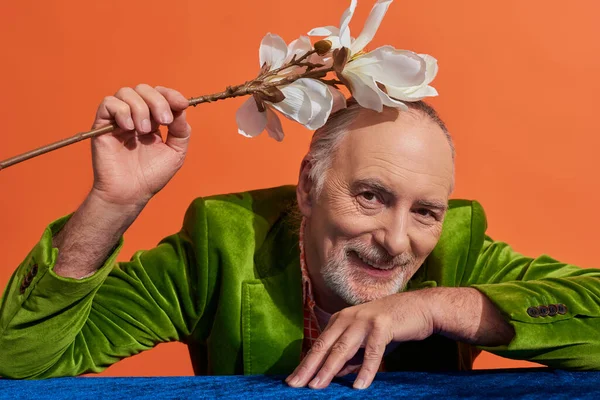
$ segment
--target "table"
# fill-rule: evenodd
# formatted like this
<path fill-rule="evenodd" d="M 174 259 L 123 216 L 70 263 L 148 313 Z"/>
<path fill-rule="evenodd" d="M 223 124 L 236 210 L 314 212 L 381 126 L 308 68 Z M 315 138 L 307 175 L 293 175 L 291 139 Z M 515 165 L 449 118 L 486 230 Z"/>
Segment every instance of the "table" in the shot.
<path fill-rule="evenodd" d="M 354 375 L 338 379 L 324 390 L 312 390 L 307 388 L 293 389 L 283 383 L 284 376 L 159 377 L 117 377 L 113 378 L 97 377 L 61 378 L 33 381 L 0 380 L 0 398 L 21 399 L 84 399 L 123 398 L 131 399 L 148 398 L 178 398 L 189 399 L 212 398 L 259 398 L 266 399 L 299 398 L 303 399 L 314 398 L 332 399 L 345 398 L 402 398 L 419 399 L 424 398 L 451 399 L 468 397 L 475 398 L 547 399 L 552 398 L 600 398 L 600 372 L 573 372 L 544 369 L 519 369 L 515 370 L 495 370 L 464 372 L 441 372 L 437 373 L 411 372 L 380 373 L 370 388 L 360 391 L 352 389 L 351 385 Z"/>

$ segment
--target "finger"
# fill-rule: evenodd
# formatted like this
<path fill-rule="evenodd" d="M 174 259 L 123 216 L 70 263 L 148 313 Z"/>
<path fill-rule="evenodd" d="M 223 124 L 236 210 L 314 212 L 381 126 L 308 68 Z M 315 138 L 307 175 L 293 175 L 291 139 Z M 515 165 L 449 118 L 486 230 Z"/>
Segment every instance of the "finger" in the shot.
<path fill-rule="evenodd" d="M 133 89 L 128 87 L 125 87 L 118 90 L 115 97 L 127 103 L 130 108 L 136 131 L 143 133 L 147 133 L 151 132 L 150 111 L 144 99 Z"/>
<path fill-rule="evenodd" d="M 313 380 L 309 383 L 309 387 L 316 389 L 324 388 L 328 386 L 333 378 L 356 353 L 359 349 L 367 333 L 366 330 L 355 325 L 348 328 L 345 332 L 336 342 L 332 347 L 330 352 L 326 360 L 321 367 Z"/>
<path fill-rule="evenodd" d="M 291 387 L 298 387 L 305 386 L 317 371 L 324 361 L 330 349 L 341 334 L 345 331 L 347 324 L 343 323 L 335 323 L 328 326 L 314 343 L 306 356 L 290 376 L 285 380 Z"/>
<path fill-rule="evenodd" d="M 387 343 L 386 343 L 384 335 L 378 330 L 373 329 L 369 335 L 365 349 L 363 362 L 353 386 L 356 389 L 364 389 L 370 386 L 381 364 Z"/>
<path fill-rule="evenodd" d="M 187 148 L 191 132 L 191 128 L 186 119 L 186 114 L 184 110 L 189 106 L 189 102 L 179 91 L 161 86 L 156 86 L 154 89 L 163 96 L 169 105 L 173 116 L 173 121 L 169 126 L 167 138 L 165 143 L 170 147 L 179 152 L 184 152 Z"/>
<path fill-rule="evenodd" d="M 104 98 L 97 111 L 95 121 L 92 127 L 92 129 L 105 125 L 114 121 L 118 127 L 125 131 L 129 131 L 134 129 L 134 124 L 132 119 L 129 105 L 126 103 L 113 96 L 108 96 Z"/>
<path fill-rule="evenodd" d="M 173 89 L 167 88 L 160 86 L 156 86 L 155 89 L 166 99 L 170 106 L 171 110 L 178 112 L 185 110 L 189 105 L 189 101 L 179 92 Z"/>
<path fill-rule="evenodd" d="M 173 114 L 173 122 L 169 125 L 169 129 L 166 144 L 170 147 L 179 152 L 183 152 L 186 151 L 191 133 L 191 128 L 186 119 L 186 114 L 184 110 L 189 106 L 189 101 L 179 92 L 173 89 L 167 88 L 160 86 L 156 86 L 155 89 L 166 99 L 169 104 Z"/>
<path fill-rule="evenodd" d="M 157 91 L 157 90 L 146 84 L 138 84 L 135 88 L 136 93 L 140 95 L 150 109 L 152 120 L 163 125 L 169 125 L 173 120 L 173 115 L 169 104 L 162 94 Z"/>
<path fill-rule="evenodd" d="M 338 373 L 337 372 L 336 377 L 342 377 L 349 374 L 355 373 L 360 370 L 361 364 L 355 365 L 346 364 L 342 370 Z"/>
<path fill-rule="evenodd" d="M 186 122 L 186 114 L 184 110 L 179 112 L 174 112 L 175 117 L 172 123 L 168 127 L 168 132 L 165 144 L 178 152 L 185 152 L 187 149 L 192 130 L 190 125 Z"/>
<path fill-rule="evenodd" d="M 339 317 L 340 313 L 334 313 L 329 319 L 327 324 L 323 330 L 324 331 L 325 331 L 331 327 L 337 320 Z"/>

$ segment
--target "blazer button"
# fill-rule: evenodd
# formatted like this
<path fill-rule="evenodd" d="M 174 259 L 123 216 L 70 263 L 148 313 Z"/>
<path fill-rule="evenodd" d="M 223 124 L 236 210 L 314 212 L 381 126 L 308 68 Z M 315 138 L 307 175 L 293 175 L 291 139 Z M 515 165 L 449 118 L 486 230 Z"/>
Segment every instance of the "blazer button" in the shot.
<path fill-rule="evenodd" d="M 567 313 L 568 311 L 568 309 L 566 305 L 564 304 L 557 304 L 557 313 L 561 315 L 563 315 Z"/>
<path fill-rule="evenodd" d="M 538 307 L 539 313 L 539 314 L 541 317 L 545 317 L 549 315 L 549 309 L 547 306 L 543 305 L 542 305 Z"/>
<path fill-rule="evenodd" d="M 536 307 L 529 307 L 527 310 L 527 314 L 531 317 L 536 318 L 540 316 L 540 312 L 538 308 Z"/>
<path fill-rule="evenodd" d="M 27 278 L 25 278 L 22 283 L 20 287 L 20 293 L 23 294 L 30 285 L 31 281 L 28 281 Z"/>
<path fill-rule="evenodd" d="M 549 304 L 551 305 L 548 305 L 549 313 L 548 315 L 553 317 L 554 316 L 558 313 L 558 309 L 557 305 L 553 304 Z"/>

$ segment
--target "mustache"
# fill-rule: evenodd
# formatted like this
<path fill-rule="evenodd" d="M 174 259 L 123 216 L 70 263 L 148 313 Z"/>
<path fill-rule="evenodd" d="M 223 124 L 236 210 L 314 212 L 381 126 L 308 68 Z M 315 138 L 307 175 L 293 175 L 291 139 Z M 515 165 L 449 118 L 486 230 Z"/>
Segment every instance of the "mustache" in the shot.
<path fill-rule="evenodd" d="M 404 266 L 408 265 L 414 261 L 416 257 L 408 251 L 405 252 L 396 256 L 392 256 L 385 250 L 379 246 L 367 244 L 358 241 L 354 242 L 351 241 L 345 244 L 345 253 L 347 259 L 351 252 L 355 252 L 358 256 L 372 265 L 382 269 L 391 269 L 395 267 Z"/>

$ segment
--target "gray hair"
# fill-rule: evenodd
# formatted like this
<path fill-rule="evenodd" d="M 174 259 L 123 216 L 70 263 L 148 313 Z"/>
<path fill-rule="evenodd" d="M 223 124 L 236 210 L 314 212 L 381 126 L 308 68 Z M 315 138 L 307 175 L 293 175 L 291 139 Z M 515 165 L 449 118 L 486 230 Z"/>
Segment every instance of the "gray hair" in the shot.
<path fill-rule="evenodd" d="M 309 175 L 315 187 L 315 193 L 318 198 L 322 191 L 327 173 L 331 166 L 334 155 L 342 140 L 359 114 L 364 109 L 353 98 L 349 98 L 347 103 L 347 107 L 338 111 L 331 115 L 325 125 L 315 131 L 311 141 L 307 158 L 311 163 L 311 167 Z M 455 157 L 455 149 L 452 138 L 445 124 L 433 107 L 422 101 L 406 102 L 408 108 L 428 118 L 437 125 L 438 125 L 443 132 L 451 148 L 453 165 Z M 450 190 L 452 192 L 454 185 L 454 172 L 453 179 Z"/>

